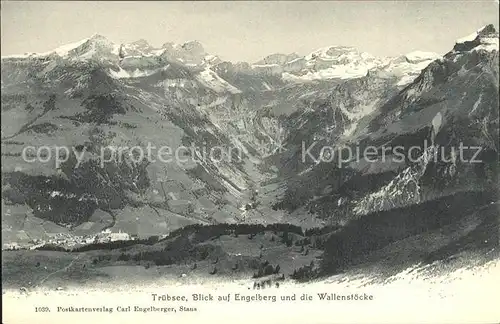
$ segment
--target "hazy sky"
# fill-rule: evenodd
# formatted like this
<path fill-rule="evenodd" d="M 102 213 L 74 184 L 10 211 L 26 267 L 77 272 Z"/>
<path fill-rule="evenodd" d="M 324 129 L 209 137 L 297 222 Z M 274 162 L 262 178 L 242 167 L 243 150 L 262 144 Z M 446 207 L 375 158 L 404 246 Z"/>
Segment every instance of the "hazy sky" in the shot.
<path fill-rule="evenodd" d="M 1 55 L 47 51 L 68 43 L 74 42 L 98 33 L 117 43 L 129 42 L 143 38 L 157 47 L 168 41 L 180 43 L 190 40 L 199 40 L 208 52 L 232 61 L 255 61 L 269 54 L 278 52 L 306 54 L 320 47 L 331 45 L 351 46 L 378 56 L 396 55 L 416 50 L 432 51 L 443 53 L 451 49 L 456 39 L 470 34 L 485 24 L 493 23 L 498 27 L 498 2 L 494 0 L 482 1 L 424 1 L 371 1 L 273 2 L 269 1 L 255 2 L 52 2 L 1 2 Z"/>

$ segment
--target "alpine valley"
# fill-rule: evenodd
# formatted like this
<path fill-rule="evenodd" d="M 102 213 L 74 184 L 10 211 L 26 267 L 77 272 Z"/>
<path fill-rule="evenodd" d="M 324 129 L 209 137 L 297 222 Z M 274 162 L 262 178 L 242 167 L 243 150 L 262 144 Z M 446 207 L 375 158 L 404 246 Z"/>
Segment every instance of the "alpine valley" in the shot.
<path fill-rule="evenodd" d="M 116 44 L 99 34 L 45 53 L 31 53 L 1 57 L 2 238 L 4 286 L 29 287 L 134 277 L 147 280 L 165 276 L 186 277 L 264 278 L 263 284 L 287 278 L 306 280 L 347 272 L 391 274 L 417 264 L 479 263 L 499 257 L 499 55 L 499 33 L 490 24 L 451 45 L 448 53 L 413 52 L 397 57 L 376 57 L 345 46 L 327 46 L 304 56 L 296 54 L 272 54 L 255 63 L 227 62 L 206 52 L 200 42 L 168 43 L 157 49 L 142 40 L 127 44 Z M 182 149 L 182 158 L 170 163 L 146 158 L 103 159 L 102 150 L 137 147 L 145 149 L 149 146 Z M 233 148 L 226 159 L 207 158 L 203 153 L 216 148 Z M 403 160 L 385 147 L 400 147 Z M 454 149 L 462 146 L 472 148 L 459 156 Z M 357 151 L 362 155 L 346 158 L 344 153 Z M 376 147 L 368 157 L 365 148 Z M 64 161 L 58 165 L 53 162 L 56 156 Z M 64 153 L 56 147 L 71 148 Z M 326 160 L 325 147 L 331 153 Z"/>

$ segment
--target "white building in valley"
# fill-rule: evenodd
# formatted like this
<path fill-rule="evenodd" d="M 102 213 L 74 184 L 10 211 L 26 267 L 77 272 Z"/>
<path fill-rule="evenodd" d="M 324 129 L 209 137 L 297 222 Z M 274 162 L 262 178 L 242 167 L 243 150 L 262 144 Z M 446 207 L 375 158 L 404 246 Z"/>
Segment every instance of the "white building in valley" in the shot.
<path fill-rule="evenodd" d="M 131 239 L 129 234 L 121 231 L 117 232 L 111 232 L 111 229 L 107 229 L 96 235 L 95 240 L 98 243 L 103 243 L 116 241 L 125 240 L 129 240 Z"/>

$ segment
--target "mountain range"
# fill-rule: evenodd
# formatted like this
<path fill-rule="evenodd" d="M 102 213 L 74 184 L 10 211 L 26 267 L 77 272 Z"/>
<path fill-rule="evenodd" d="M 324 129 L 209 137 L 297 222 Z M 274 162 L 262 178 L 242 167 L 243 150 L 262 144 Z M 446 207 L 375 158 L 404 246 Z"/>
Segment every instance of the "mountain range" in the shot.
<path fill-rule="evenodd" d="M 255 63 L 228 62 L 206 52 L 200 42 L 168 43 L 156 49 L 144 40 L 119 45 L 99 35 L 43 53 L 31 53 L 1 57 L 2 114 L 2 242 L 6 247 L 14 243 L 27 247 L 65 237 L 90 237 L 106 230 L 126 233 L 144 240 L 154 236 L 166 236 L 187 227 L 286 224 L 310 231 L 308 235 L 294 237 L 293 243 L 314 237 L 314 248 L 323 253 L 323 268 L 338 269 L 359 259 L 385 253 L 398 242 L 425 241 L 427 233 L 437 240 L 427 256 L 459 242 L 477 239 L 469 236 L 482 226 L 497 226 L 498 216 L 498 122 L 498 33 L 491 24 L 456 42 L 445 55 L 419 51 L 396 57 L 376 57 L 345 46 L 327 46 L 304 56 L 296 54 L 272 54 Z M 165 163 L 144 158 L 103 161 L 103 148 L 147 147 L 148 143 L 158 147 L 194 147 L 202 149 L 184 149 L 182 163 Z M 223 148 L 233 148 L 241 155 L 221 160 L 202 158 L 203 149 Z M 82 156 L 70 153 L 59 166 L 52 160 L 58 146 L 73 148 Z M 453 151 L 462 145 L 481 148 L 465 152 L 466 162 Z M 393 151 L 385 152 L 385 148 L 401 147 L 402 159 Z M 345 152 L 365 152 L 345 160 Z M 366 147 L 376 148 L 371 158 L 366 153 Z M 418 147 L 418 153 L 411 161 L 412 148 Z M 447 232 L 437 239 L 435 231 Z M 325 148 L 332 153 L 324 160 Z M 443 159 L 432 159 L 439 151 Z M 220 258 L 228 255 L 224 248 Z"/>

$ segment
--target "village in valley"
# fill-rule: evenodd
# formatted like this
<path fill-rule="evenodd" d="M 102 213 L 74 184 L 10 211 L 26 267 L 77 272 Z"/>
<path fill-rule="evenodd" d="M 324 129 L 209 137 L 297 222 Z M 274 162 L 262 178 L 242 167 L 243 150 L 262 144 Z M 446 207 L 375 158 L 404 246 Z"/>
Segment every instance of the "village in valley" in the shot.
<path fill-rule="evenodd" d="M 135 235 L 129 235 L 128 233 L 120 231 L 118 232 L 112 232 L 109 228 L 96 234 L 83 236 L 73 235 L 69 233 L 56 233 L 48 239 L 32 239 L 25 243 L 11 242 L 3 245 L 2 250 L 18 250 L 25 249 L 34 250 L 46 246 L 55 246 L 68 249 L 71 249 L 90 244 L 107 243 L 117 241 L 124 241 L 135 240 L 139 237 Z"/>

